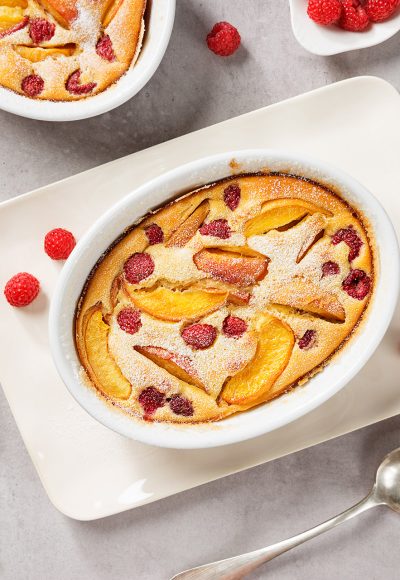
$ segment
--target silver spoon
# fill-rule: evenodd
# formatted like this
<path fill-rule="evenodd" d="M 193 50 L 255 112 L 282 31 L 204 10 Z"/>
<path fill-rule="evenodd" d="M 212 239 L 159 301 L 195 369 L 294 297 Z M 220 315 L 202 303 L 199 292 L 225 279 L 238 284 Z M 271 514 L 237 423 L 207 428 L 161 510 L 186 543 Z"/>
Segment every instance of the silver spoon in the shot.
<path fill-rule="evenodd" d="M 248 574 L 262 564 L 315 537 L 360 514 L 369 509 L 380 505 L 384 505 L 400 513 L 400 447 L 387 455 L 383 460 L 377 471 L 375 483 L 370 493 L 362 500 L 354 506 L 348 509 L 339 515 L 313 528 L 291 538 L 261 549 L 187 570 L 174 576 L 171 580 L 237 580 Z"/>

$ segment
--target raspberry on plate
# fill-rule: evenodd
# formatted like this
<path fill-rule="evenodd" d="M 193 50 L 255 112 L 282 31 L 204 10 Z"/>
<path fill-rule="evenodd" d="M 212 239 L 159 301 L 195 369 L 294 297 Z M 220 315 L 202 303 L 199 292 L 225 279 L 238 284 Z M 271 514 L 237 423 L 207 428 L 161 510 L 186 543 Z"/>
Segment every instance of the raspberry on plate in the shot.
<path fill-rule="evenodd" d="M 44 240 L 44 249 L 47 255 L 54 260 L 66 260 L 69 256 L 76 245 L 76 241 L 72 233 L 62 228 L 56 228 L 47 233 Z"/>
<path fill-rule="evenodd" d="M 337 23 L 342 13 L 342 5 L 340 0 L 309 0 L 308 5 L 307 12 L 309 17 L 315 22 L 320 25 L 327 26 Z"/>
<path fill-rule="evenodd" d="M 4 290 L 5 297 L 10 305 L 17 307 L 21 307 L 26 306 L 32 302 L 38 295 L 40 288 L 40 284 L 37 278 L 26 272 L 22 272 L 13 276 L 6 284 Z"/>
<path fill-rule="evenodd" d="M 230 56 L 239 48 L 241 40 L 238 30 L 231 24 L 223 21 L 215 24 L 210 33 L 208 34 L 206 39 L 208 47 L 211 51 L 220 56 Z"/>
<path fill-rule="evenodd" d="M 366 29 L 370 23 L 369 17 L 363 5 L 357 0 L 342 0 L 342 14 L 338 24 L 342 28 L 347 31 L 360 32 Z"/>
<path fill-rule="evenodd" d="M 390 18 L 400 6 L 400 0 L 366 0 L 364 7 L 367 14 L 369 18 L 372 22 L 379 22 L 384 21 Z"/>

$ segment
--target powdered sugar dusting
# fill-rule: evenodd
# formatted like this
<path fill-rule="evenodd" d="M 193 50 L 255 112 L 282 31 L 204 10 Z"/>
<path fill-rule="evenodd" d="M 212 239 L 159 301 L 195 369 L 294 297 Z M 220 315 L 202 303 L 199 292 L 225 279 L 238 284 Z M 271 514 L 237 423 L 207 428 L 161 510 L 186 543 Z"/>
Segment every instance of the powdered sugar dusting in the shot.
<path fill-rule="evenodd" d="M 235 178 L 241 189 L 241 201 L 233 213 L 221 199 L 226 183 L 198 191 L 198 204 L 209 198 L 211 210 L 206 220 L 226 220 L 233 233 L 229 238 L 223 240 L 196 232 L 184 247 L 168 247 L 168 233 L 164 242 L 148 246 L 143 250 L 151 256 L 155 265 L 154 272 L 147 278 L 129 288 L 130 295 L 139 289 L 146 290 L 162 286 L 174 289 L 177 293 L 194 288 L 207 292 L 226 291 L 226 301 L 218 310 L 196 319 L 169 322 L 157 318 L 157 312 L 141 313 L 142 326 L 133 334 L 124 333 L 116 321 L 119 310 L 131 304 L 123 287 L 117 297 L 117 304 L 110 318 L 109 349 L 116 362 L 133 386 L 131 398 L 125 405 L 136 408 L 138 394 L 146 387 L 155 387 L 168 398 L 177 393 L 185 397 L 194 405 L 194 416 L 176 419 L 168 404 L 157 410 L 156 420 L 194 421 L 219 418 L 218 409 L 224 414 L 230 409 L 220 396 L 226 382 L 249 365 L 257 354 L 260 326 L 270 319 L 265 313 L 282 320 L 291 328 L 294 344 L 288 364 L 274 384 L 271 392 L 278 393 L 309 373 L 314 372 L 351 333 L 365 307 L 342 290 L 342 280 L 349 274 L 348 247 L 344 244 L 332 245 L 332 235 L 338 228 L 352 224 L 363 239 L 363 249 L 352 266 L 366 270 L 371 276 L 371 261 L 367 238 L 351 209 L 333 195 L 315 184 L 291 177 L 273 176 Z M 246 222 L 259 214 L 267 201 L 280 198 L 304 199 L 323 209 L 310 208 L 310 212 L 298 222 L 289 222 L 286 226 L 246 238 Z M 215 328 L 216 338 L 207 348 L 193 348 L 182 339 L 183 328 L 194 323 L 207 324 Z M 208 256 L 223 256 L 224 267 L 232 270 L 236 276 L 213 278 L 213 270 L 208 268 L 205 273 L 197 268 L 193 256 L 206 248 L 219 250 L 204 252 Z M 237 269 L 246 267 L 246 256 L 268 262 L 268 273 L 257 281 L 236 275 Z M 223 322 L 230 314 L 246 322 L 244 332 L 239 336 L 229 336 L 222 332 Z M 323 276 L 323 264 L 332 261 L 339 267 L 334 276 Z M 299 342 L 306 332 L 316 338 L 306 349 L 299 348 Z M 240 294 L 250 294 L 250 303 L 241 305 Z M 174 365 L 168 366 L 164 361 L 171 361 L 187 374 L 183 379 Z M 146 357 L 150 352 L 150 348 L 157 362 Z M 157 211 L 152 217 L 157 224 Z"/>

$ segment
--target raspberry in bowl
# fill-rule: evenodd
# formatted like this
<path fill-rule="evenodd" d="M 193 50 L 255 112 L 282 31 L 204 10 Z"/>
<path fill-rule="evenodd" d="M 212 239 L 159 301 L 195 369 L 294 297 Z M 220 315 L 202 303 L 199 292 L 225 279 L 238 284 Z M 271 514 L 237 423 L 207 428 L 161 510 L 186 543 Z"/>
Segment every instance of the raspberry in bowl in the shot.
<path fill-rule="evenodd" d="M 400 30 L 400 5 L 396 6 L 396 0 L 289 0 L 291 15 L 291 23 L 294 35 L 299 43 L 308 51 L 317 55 L 327 56 L 377 45 L 389 39 Z"/>
<path fill-rule="evenodd" d="M 53 355 L 62 377 L 77 400 L 102 423 L 132 438 L 160 446 L 189 448 L 221 445 L 250 438 L 280 427 L 316 407 L 344 386 L 369 357 L 381 339 L 393 312 L 398 289 L 397 243 L 388 218 L 374 198 L 362 186 L 338 170 L 314 160 L 262 150 L 225 154 L 186 165 L 140 188 L 107 213 L 76 248 L 74 265 L 67 262 L 51 307 L 50 328 Z M 158 209 L 138 220 L 131 210 L 150 198 Z M 224 229 L 203 227 L 218 222 Z M 234 175 L 231 166 L 241 168 Z M 182 190 L 190 193 L 176 197 Z"/>
<path fill-rule="evenodd" d="M 31 118 L 52 121 L 63 121 L 81 119 L 100 114 L 120 105 L 139 91 L 155 72 L 166 49 L 172 29 L 175 7 L 175 0 L 153 3 L 149 0 L 101 0 L 94 2 L 87 0 L 16 0 L 12 2 L 0 0 L 0 107 L 7 111 Z"/>

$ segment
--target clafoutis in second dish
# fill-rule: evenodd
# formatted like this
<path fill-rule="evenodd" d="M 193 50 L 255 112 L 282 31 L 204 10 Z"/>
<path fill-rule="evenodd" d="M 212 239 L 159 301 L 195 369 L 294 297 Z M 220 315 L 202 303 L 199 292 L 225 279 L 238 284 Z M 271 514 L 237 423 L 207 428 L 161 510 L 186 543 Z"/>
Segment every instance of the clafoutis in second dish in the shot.
<path fill-rule="evenodd" d="M 360 211 L 324 186 L 297 176 L 282 174 L 258 174 L 231 177 L 188 194 L 147 216 L 119 238 L 97 263 L 85 284 L 78 304 L 75 323 L 76 344 L 82 366 L 82 375 L 88 389 L 94 389 L 104 402 L 137 419 L 179 423 L 217 421 L 264 403 L 304 383 L 327 363 L 338 350 L 347 345 L 367 308 L 374 286 L 372 235 Z"/>

